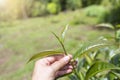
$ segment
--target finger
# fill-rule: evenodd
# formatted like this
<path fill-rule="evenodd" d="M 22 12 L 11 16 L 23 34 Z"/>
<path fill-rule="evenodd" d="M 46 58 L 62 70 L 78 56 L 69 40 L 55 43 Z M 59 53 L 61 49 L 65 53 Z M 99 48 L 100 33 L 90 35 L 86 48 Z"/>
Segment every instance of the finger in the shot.
<path fill-rule="evenodd" d="M 54 62 L 59 60 L 65 56 L 62 54 L 58 54 L 60 55 L 53 55 L 46 58 L 47 62 L 51 63 L 50 64 L 54 63 Z"/>
<path fill-rule="evenodd" d="M 69 63 L 64 67 L 61 69 L 60 70 L 72 69 L 76 67 L 77 63 L 77 61 L 75 60 L 71 60 L 70 63 Z"/>
<path fill-rule="evenodd" d="M 73 66 L 68 64 L 66 66 L 59 70 L 61 71 L 62 70 L 73 69 Z"/>
<path fill-rule="evenodd" d="M 56 73 L 56 77 L 60 77 L 64 75 L 68 74 L 72 72 L 72 69 L 66 69 L 68 70 L 59 71 Z"/>
<path fill-rule="evenodd" d="M 64 57 L 64 54 L 58 54 L 54 55 L 48 56 L 54 58 L 55 60 L 59 60 Z"/>
<path fill-rule="evenodd" d="M 64 66 L 68 64 L 72 57 L 73 56 L 69 55 L 64 57 L 58 61 L 54 62 L 51 66 L 53 69 L 53 70 L 57 71 L 64 67 Z"/>
<path fill-rule="evenodd" d="M 59 55 L 54 55 L 40 59 L 36 62 L 39 63 L 41 63 L 47 65 L 49 65 L 53 63 L 55 61 L 60 59 L 64 57 L 64 55 L 62 54 L 57 54 Z M 44 62 L 45 63 L 43 63 L 43 62 Z"/>

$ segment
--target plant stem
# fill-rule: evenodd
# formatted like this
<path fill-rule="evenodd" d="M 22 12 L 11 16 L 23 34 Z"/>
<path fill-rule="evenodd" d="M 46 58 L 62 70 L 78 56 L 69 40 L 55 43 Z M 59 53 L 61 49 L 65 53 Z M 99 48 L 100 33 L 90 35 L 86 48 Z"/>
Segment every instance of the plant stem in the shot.
<path fill-rule="evenodd" d="M 64 51 L 64 54 L 67 55 L 68 55 L 64 45 L 60 38 L 54 33 L 52 31 L 53 34 L 57 39 L 61 45 Z M 76 70 L 76 68 L 75 68 L 73 63 L 75 60 L 71 61 L 70 62 L 73 68 L 73 72 L 79 80 L 81 80 L 80 76 L 79 75 Z"/>
<path fill-rule="evenodd" d="M 79 80 L 81 80 L 80 76 L 79 75 L 76 70 L 76 68 L 75 68 L 73 63 L 71 61 L 73 68 L 73 72 Z"/>
<path fill-rule="evenodd" d="M 64 54 L 67 55 L 68 55 L 64 45 L 62 41 L 60 39 L 56 34 L 52 32 L 53 34 L 57 39 L 61 45 L 64 51 Z"/>
<path fill-rule="evenodd" d="M 61 41 L 60 42 L 62 47 L 64 51 L 64 54 L 67 55 L 68 55 L 66 50 L 65 47 Z"/>

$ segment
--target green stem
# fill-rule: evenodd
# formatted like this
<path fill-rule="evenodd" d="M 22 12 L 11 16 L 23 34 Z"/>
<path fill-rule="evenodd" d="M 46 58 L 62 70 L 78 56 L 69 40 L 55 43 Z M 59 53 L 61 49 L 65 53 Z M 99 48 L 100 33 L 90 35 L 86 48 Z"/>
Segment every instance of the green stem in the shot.
<path fill-rule="evenodd" d="M 57 39 L 61 45 L 64 51 L 64 54 L 67 55 L 68 55 L 64 45 L 62 41 L 60 39 L 56 34 L 52 32 L 53 34 Z M 77 72 L 75 67 L 74 66 L 73 62 L 71 60 L 70 64 L 71 63 L 73 67 L 73 71 L 76 76 L 79 80 L 81 80 L 81 79 L 78 73 Z M 74 59 L 73 61 L 75 61 Z"/>
<path fill-rule="evenodd" d="M 52 32 L 53 34 L 57 39 L 61 45 L 64 51 L 64 54 L 67 55 L 68 55 L 64 45 L 62 41 L 60 39 L 56 34 Z"/>
<path fill-rule="evenodd" d="M 64 51 L 65 55 L 68 55 L 66 50 L 65 47 L 61 41 L 60 42 L 62 47 Z"/>
<path fill-rule="evenodd" d="M 73 67 L 73 72 L 78 79 L 81 80 L 81 79 L 77 71 L 76 72 L 76 67 L 75 69 L 73 62 L 75 61 L 74 59 L 72 63 L 71 61 L 71 63 Z"/>

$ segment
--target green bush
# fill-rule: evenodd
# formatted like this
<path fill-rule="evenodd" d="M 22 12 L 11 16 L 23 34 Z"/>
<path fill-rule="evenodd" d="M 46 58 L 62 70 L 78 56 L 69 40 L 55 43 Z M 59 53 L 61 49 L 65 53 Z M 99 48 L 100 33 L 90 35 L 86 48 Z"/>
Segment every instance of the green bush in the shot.
<path fill-rule="evenodd" d="M 110 0 L 111 4 L 112 2 L 113 7 L 120 7 L 120 0 Z"/>
<path fill-rule="evenodd" d="M 111 5 L 110 0 L 102 0 L 101 5 L 102 5 L 106 7 L 112 6 Z"/>
<path fill-rule="evenodd" d="M 52 3 L 48 3 L 47 8 L 48 13 L 52 14 L 56 14 L 60 12 L 61 9 L 59 4 L 58 6 L 57 3 L 50 2 Z"/>
<path fill-rule="evenodd" d="M 35 1 L 37 2 L 34 2 L 31 8 L 30 12 L 30 16 L 34 17 L 39 16 L 45 15 L 46 11 L 46 9 L 45 5 L 41 2 Z"/>
<path fill-rule="evenodd" d="M 77 50 L 73 52 L 73 59 L 69 62 L 73 68 L 73 70 L 72 74 L 66 76 L 70 79 L 68 80 L 120 80 L 120 74 L 117 72 L 120 72 L 120 56 L 119 52 L 120 52 L 119 48 L 120 46 L 119 42 L 112 40 L 109 39 L 105 37 L 102 39 L 100 39 L 89 41 L 88 42 L 84 41 L 84 43 L 80 43 L 80 44 L 77 48 Z M 61 35 L 57 36 L 54 32 L 53 34 L 55 37 L 59 42 L 62 49 L 61 51 L 55 51 L 57 50 L 50 51 L 46 50 L 38 53 L 34 55 L 30 58 L 28 62 L 33 61 L 36 59 L 39 59 L 43 57 L 54 55 L 60 54 L 61 53 L 65 55 L 69 55 L 67 50 L 65 46 L 64 39 L 65 41 L 65 35 L 68 28 L 68 24 L 62 31 Z M 77 65 L 76 65 L 73 63 L 77 61 Z M 114 29 L 116 34 L 116 29 L 114 28 L 113 29 L 114 32 Z M 115 35 L 113 37 L 113 39 L 115 39 Z M 116 44 L 119 45 L 117 47 Z M 74 47 L 75 50 L 75 46 L 71 46 Z M 111 76 L 111 74 L 113 75 L 115 76 Z M 112 48 L 115 47 L 117 48 Z M 113 43 L 117 43 L 115 44 Z M 104 40 L 105 39 L 107 40 Z"/>
<path fill-rule="evenodd" d="M 52 0 L 52 2 L 59 4 L 60 4 L 60 0 Z"/>
<path fill-rule="evenodd" d="M 113 8 L 115 9 L 111 9 L 111 10 L 104 18 L 105 22 L 108 22 L 115 25 L 120 24 L 120 8 Z"/>
<path fill-rule="evenodd" d="M 82 6 L 85 7 L 96 4 L 98 5 L 99 4 L 103 1 L 101 0 L 81 0 L 82 2 Z"/>
<path fill-rule="evenodd" d="M 112 6 L 112 8 L 110 9 L 108 14 L 104 16 L 104 22 L 106 22 L 110 23 L 114 25 L 120 24 L 120 0 L 111 0 Z"/>
<path fill-rule="evenodd" d="M 106 11 L 106 9 L 102 6 L 93 5 L 91 6 L 90 6 L 86 8 L 85 7 L 85 12 L 87 16 L 94 17 L 101 17 Z"/>
<path fill-rule="evenodd" d="M 81 1 L 82 0 L 67 0 L 66 3 L 67 10 L 68 9 L 74 10 L 81 7 L 82 6 Z"/>
<path fill-rule="evenodd" d="M 96 5 L 91 5 L 93 6 L 90 6 L 86 8 L 85 9 L 85 15 L 91 17 L 97 17 L 98 18 L 98 22 L 102 22 L 104 17 L 108 12 L 105 7 Z"/>

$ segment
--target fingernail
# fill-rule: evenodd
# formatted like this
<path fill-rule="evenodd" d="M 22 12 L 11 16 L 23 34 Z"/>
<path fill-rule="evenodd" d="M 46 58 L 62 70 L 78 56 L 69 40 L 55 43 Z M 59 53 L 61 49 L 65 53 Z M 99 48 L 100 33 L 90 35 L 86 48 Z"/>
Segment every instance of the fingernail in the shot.
<path fill-rule="evenodd" d="M 71 69 L 73 69 L 73 66 L 71 65 L 68 67 Z"/>
<path fill-rule="evenodd" d="M 65 59 L 64 60 L 67 62 L 68 62 L 70 58 L 71 57 L 67 56 L 63 58 Z"/>

